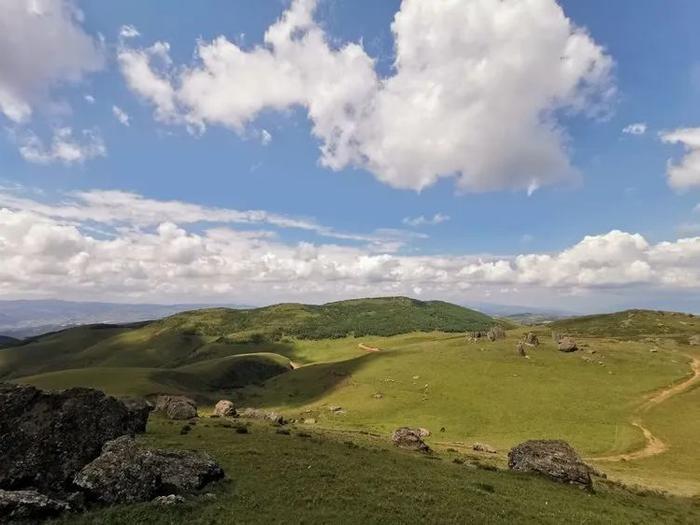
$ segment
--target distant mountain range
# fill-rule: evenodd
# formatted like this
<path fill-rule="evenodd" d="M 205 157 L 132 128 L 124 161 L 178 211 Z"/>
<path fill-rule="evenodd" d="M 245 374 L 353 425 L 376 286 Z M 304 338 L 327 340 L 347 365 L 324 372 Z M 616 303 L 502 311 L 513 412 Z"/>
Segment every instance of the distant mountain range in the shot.
<path fill-rule="evenodd" d="M 23 338 L 82 324 L 113 323 L 126 323 L 158 319 L 185 311 L 210 307 L 226 306 L 232 308 L 243 308 L 245 305 L 217 304 L 178 304 L 174 305 L 109 303 L 93 302 L 78 302 L 54 300 L 17 300 L 13 301 L 0 301 L 0 334 L 17 338 Z"/>

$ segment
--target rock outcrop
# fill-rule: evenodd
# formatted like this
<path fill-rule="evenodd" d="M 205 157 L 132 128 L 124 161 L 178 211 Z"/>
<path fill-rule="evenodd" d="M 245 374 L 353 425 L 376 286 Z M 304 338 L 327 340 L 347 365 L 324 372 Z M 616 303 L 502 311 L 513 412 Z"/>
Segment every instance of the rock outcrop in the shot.
<path fill-rule="evenodd" d="M 259 409 L 251 408 L 246 408 L 239 411 L 239 416 L 245 418 L 267 420 L 280 425 L 286 424 L 286 419 L 281 415 L 275 412 L 270 412 Z"/>
<path fill-rule="evenodd" d="M 694 335 L 689 338 L 689 345 L 694 346 L 700 346 L 700 335 Z"/>
<path fill-rule="evenodd" d="M 154 409 L 154 405 L 145 399 L 138 397 L 123 397 L 119 399 L 127 408 L 132 415 L 134 423 L 135 432 L 140 433 L 145 432 L 149 416 Z"/>
<path fill-rule="evenodd" d="M 16 521 L 28 521 L 35 522 L 56 517 L 66 511 L 70 510 L 70 506 L 66 502 L 50 498 L 34 490 L 29 490 L 7 491 L 0 489 L 0 523 Z"/>
<path fill-rule="evenodd" d="M 100 456 L 86 466 L 75 476 L 74 483 L 87 494 L 89 499 L 107 504 L 149 501 L 159 496 L 180 495 L 195 492 L 209 483 L 223 478 L 224 473 L 220 466 L 208 455 L 196 452 L 153 449 L 140 446 L 130 436 L 124 436 L 106 444 Z"/>
<path fill-rule="evenodd" d="M 195 418 L 198 416 L 197 409 L 197 405 L 195 401 L 185 396 L 161 395 L 156 399 L 156 410 L 165 414 L 169 419 L 176 420 L 183 420 Z"/>
<path fill-rule="evenodd" d="M 531 440 L 518 445 L 511 450 L 508 455 L 508 465 L 511 470 L 523 472 L 533 472 L 541 474 L 557 482 L 572 484 L 586 488 L 592 488 L 591 468 L 583 462 L 574 449 L 566 442 L 559 440 Z"/>
<path fill-rule="evenodd" d="M 15 490 L 32 488 L 49 495 L 68 492 L 74 475 L 85 465 L 97 457 L 105 443 L 120 436 L 129 435 L 142 430 L 144 422 L 120 401 L 97 390 L 78 388 L 55 392 L 45 392 L 30 386 L 0 383 L 0 489 Z"/>
<path fill-rule="evenodd" d="M 524 338 L 523 340 L 526 345 L 531 346 L 538 346 L 539 344 L 539 340 L 538 336 L 534 333 L 533 332 L 529 332 Z"/>
<path fill-rule="evenodd" d="M 234 405 L 231 401 L 227 400 L 220 400 L 215 406 L 214 410 L 214 414 L 220 417 L 237 417 L 237 412 Z"/>
<path fill-rule="evenodd" d="M 423 452 L 430 452 L 430 447 L 423 441 L 422 437 L 421 429 L 405 427 L 400 427 L 393 432 L 392 436 L 392 440 L 395 446 L 405 449 Z"/>
<path fill-rule="evenodd" d="M 558 345 L 558 351 L 569 353 L 578 350 L 578 347 L 576 342 L 573 338 L 568 336 L 564 336 L 559 338 Z"/>

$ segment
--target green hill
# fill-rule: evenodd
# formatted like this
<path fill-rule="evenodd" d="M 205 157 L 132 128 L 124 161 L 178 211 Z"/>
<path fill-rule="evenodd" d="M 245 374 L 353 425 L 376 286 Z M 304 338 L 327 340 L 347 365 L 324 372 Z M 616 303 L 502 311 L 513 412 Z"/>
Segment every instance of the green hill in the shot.
<path fill-rule="evenodd" d="M 425 302 L 399 297 L 343 301 L 319 306 L 288 304 L 245 310 L 218 308 L 181 313 L 162 320 L 121 326 L 101 324 L 77 327 L 35 337 L 0 351 L 0 381 L 22 378 L 40 385 L 54 387 L 80 385 L 98 387 L 114 393 L 118 385 L 117 376 L 124 378 L 125 370 L 131 369 L 138 378 L 138 391 L 163 391 L 164 384 L 177 392 L 189 389 L 196 392 L 235 388 L 257 383 L 288 370 L 290 359 L 303 363 L 318 360 L 318 352 L 309 351 L 298 341 L 304 341 L 329 340 L 350 336 L 357 337 L 391 335 L 415 331 L 461 332 L 487 328 L 496 323 L 491 317 L 459 306 L 437 301 Z M 338 353 L 327 357 L 337 359 L 345 355 Z"/>
<path fill-rule="evenodd" d="M 700 334 L 700 316 L 682 313 L 646 310 L 629 310 L 616 313 L 576 317 L 553 322 L 547 325 L 551 330 L 574 335 L 581 335 L 599 337 L 613 337 L 634 339 L 638 338 L 659 336 L 666 337 L 675 337 L 684 340 L 693 335 Z"/>
<path fill-rule="evenodd" d="M 9 346 L 16 344 L 20 342 L 20 340 L 8 336 L 0 335 L 0 347 Z"/>

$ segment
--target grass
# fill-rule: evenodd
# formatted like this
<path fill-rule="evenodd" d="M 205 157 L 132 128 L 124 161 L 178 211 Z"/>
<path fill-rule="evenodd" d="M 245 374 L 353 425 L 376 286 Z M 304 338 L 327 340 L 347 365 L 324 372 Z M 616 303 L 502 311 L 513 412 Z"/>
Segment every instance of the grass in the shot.
<path fill-rule="evenodd" d="M 567 319 L 554 322 L 547 325 L 551 330 L 576 335 L 614 338 L 638 339 L 646 337 L 674 337 L 681 342 L 687 342 L 690 335 L 700 334 L 700 316 L 689 314 L 671 312 L 644 310 L 628 310 L 619 313 L 586 316 Z"/>
<path fill-rule="evenodd" d="M 249 434 L 238 434 L 222 420 L 202 419 L 188 435 L 179 435 L 180 426 L 152 416 L 147 435 L 140 439 L 149 445 L 210 451 L 223 466 L 230 479 L 207 489 L 214 492 L 216 499 L 190 498 L 184 506 L 170 508 L 147 504 L 116 506 L 64 518 L 59 524 L 117 524 L 223 523 L 475 523 L 697 523 L 700 519 L 700 506 L 691 500 L 650 494 L 640 495 L 606 484 L 598 484 L 594 493 L 554 483 L 536 476 L 478 469 L 469 457 L 453 453 L 442 453 L 427 457 L 394 449 L 385 437 L 349 436 L 335 432 L 292 429 L 290 435 L 278 434 L 274 427 L 252 423 Z"/>

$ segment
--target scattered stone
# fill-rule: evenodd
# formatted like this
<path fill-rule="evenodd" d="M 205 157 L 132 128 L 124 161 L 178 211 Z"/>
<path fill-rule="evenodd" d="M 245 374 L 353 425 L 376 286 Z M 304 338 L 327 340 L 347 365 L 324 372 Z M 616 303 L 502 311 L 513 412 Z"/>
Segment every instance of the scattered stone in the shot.
<path fill-rule="evenodd" d="M 228 400 L 220 400 L 215 406 L 214 410 L 214 414 L 221 417 L 236 417 L 237 413 L 233 403 Z"/>
<path fill-rule="evenodd" d="M 8 490 L 30 487 L 50 495 L 59 495 L 70 491 L 72 478 L 81 468 L 99 455 L 104 444 L 120 436 L 138 432 L 143 426 L 143 420 L 125 406 L 122 402 L 99 391 L 85 388 L 77 388 L 55 392 L 45 392 L 28 385 L 0 384 L 0 484 L 0 488 Z"/>
<path fill-rule="evenodd" d="M 147 424 L 150 413 L 154 410 L 154 405 L 145 399 L 140 397 L 123 397 L 119 399 L 126 407 L 132 415 L 134 423 L 134 431 L 137 433 L 145 433 Z"/>
<path fill-rule="evenodd" d="M 689 345 L 694 346 L 700 346 L 700 335 L 694 335 L 689 338 Z"/>
<path fill-rule="evenodd" d="M 307 418 L 303 420 L 303 423 L 305 424 L 312 425 L 317 423 L 315 422 L 317 422 L 315 418 Z"/>
<path fill-rule="evenodd" d="M 283 416 L 275 412 L 268 412 L 260 409 L 250 408 L 246 408 L 240 411 L 238 416 L 245 418 L 258 419 L 262 419 L 270 421 L 277 424 L 282 425 L 286 424 L 287 422 Z"/>
<path fill-rule="evenodd" d="M 496 449 L 491 446 L 487 444 L 477 442 L 473 444 L 472 448 L 474 451 L 488 453 L 493 454 L 497 453 Z"/>
<path fill-rule="evenodd" d="M 430 448 L 423 440 L 419 429 L 417 429 L 406 427 L 402 427 L 395 430 L 392 435 L 392 440 L 395 446 L 406 449 L 419 451 L 425 453 L 430 452 Z"/>
<path fill-rule="evenodd" d="M 190 493 L 200 489 L 212 482 L 223 478 L 224 473 L 220 466 L 207 454 L 184 451 L 153 449 L 140 446 L 130 436 L 123 436 L 106 444 L 100 456 L 82 469 L 74 478 L 74 483 L 84 491 L 90 499 L 109 504 L 149 501 L 158 496 Z"/>
<path fill-rule="evenodd" d="M 564 336 L 559 339 L 558 346 L 559 351 L 568 353 L 578 350 L 578 346 L 573 338 L 568 336 Z"/>
<path fill-rule="evenodd" d="M 154 499 L 153 503 L 164 506 L 172 506 L 181 504 L 185 503 L 184 497 L 175 494 L 171 494 L 166 496 L 159 496 Z"/>
<path fill-rule="evenodd" d="M 70 510 L 69 504 L 64 501 L 53 499 L 42 494 L 35 490 L 29 490 L 7 491 L 0 489 L 0 522 L 20 520 L 42 520 L 56 517 L 62 513 Z"/>
<path fill-rule="evenodd" d="M 420 379 L 420 376 L 416 375 L 417 376 L 413 376 L 413 378 L 411 379 L 416 380 Z"/>
<path fill-rule="evenodd" d="M 427 429 L 422 427 L 417 429 L 421 438 L 425 437 L 429 437 L 431 434 L 431 432 Z"/>
<path fill-rule="evenodd" d="M 160 412 L 165 413 L 168 418 L 174 420 L 183 420 L 195 418 L 197 417 L 197 406 L 194 400 L 184 396 L 161 395 L 157 398 L 156 405 L 156 410 Z"/>
<path fill-rule="evenodd" d="M 371 396 L 375 399 L 383 399 L 383 397 L 384 397 L 382 393 L 376 393 Z"/>
<path fill-rule="evenodd" d="M 526 345 L 533 346 L 538 346 L 539 344 L 539 340 L 536 334 L 532 332 L 529 332 L 524 338 L 524 342 Z"/>
<path fill-rule="evenodd" d="M 339 412 L 343 411 L 343 408 L 339 406 L 333 405 L 332 405 L 328 407 L 328 410 L 332 412 Z"/>
<path fill-rule="evenodd" d="M 516 348 L 517 352 L 520 356 L 527 357 L 527 355 L 523 341 L 520 341 L 517 346 Z"/>
<path fill-rule="evenodd" d="M 531 440 L 518 445 L 511 450 L 508 455 L 508 465 L 511 470 L 523 472 L 534 472 L 544 475 L 557 482 L 568 483 L 587 488 L 592 488 L 591 469 L 581 459 L 574 449 L 566 442 L 559 440 Z"/>
<path fill-rule="evenodd" d="M 658 349 L 656 348 L 651 348 L 650 351 L 652 353 L 657 353 L 658 351 Z"/>

